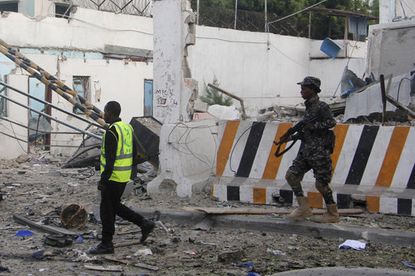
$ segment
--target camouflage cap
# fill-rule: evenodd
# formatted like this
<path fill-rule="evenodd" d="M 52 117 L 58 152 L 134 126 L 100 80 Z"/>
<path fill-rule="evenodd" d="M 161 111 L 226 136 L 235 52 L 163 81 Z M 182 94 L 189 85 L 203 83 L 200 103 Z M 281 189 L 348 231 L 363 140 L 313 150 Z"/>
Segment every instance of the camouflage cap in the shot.
<path fill-rule="evenodd" d="M 313 89 L 318 93 L 322 91 L 321 90 L 320 87 L 321 83 L 320 79 L 311 76 L 306 76 L 302 82 L 298 82 L 297 84 L 309 87 Z"/>

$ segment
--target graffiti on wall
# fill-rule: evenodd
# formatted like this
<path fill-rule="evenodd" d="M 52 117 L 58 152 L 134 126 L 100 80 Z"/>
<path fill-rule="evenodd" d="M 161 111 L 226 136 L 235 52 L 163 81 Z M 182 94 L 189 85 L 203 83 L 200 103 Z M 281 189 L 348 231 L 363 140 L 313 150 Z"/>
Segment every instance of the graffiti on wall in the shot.
<path fill-rule="evenodd" d="M 165 107 L 174 105 L 178 105 L 178 101 L 175 96 L 173 90 L 174 89 L 157 89 L 155 92 L 155 102 L 157 107 Z"/>

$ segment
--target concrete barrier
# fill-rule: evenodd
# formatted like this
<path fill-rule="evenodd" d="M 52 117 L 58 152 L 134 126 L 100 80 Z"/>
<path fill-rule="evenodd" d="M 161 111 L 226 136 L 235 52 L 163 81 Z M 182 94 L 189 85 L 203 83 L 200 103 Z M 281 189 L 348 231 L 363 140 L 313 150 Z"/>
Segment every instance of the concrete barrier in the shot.
<path fill-rule="evenodd" d="M 353 125 L 339 124 L 334 129 L 336 136 L 336 145 L 332 155 L 333 169 L 333 176 L 331 185 L 340 208 L 350 208 L 352 203 L 352 196 L 359 196 L 366 201 L 367 209 L 371 212 L 376 212 L 392 214 L 415 215 L 415 127 L 397 126 L 385 126 Z M 295 205 L 293 193 L 285 180 L 285 174 L 298 152 L 300 143 L 296 143 L 289 152 L 278 158 L 273 155 L 277 147 L 272 142 L 278 139 L 292 124 L 288 123 L 239 121 L 225 121 L 219 123 L 219 138 L 220 144 L 217 151 L 216 176 L 213 186 L 213 195 L 220 200 L 227 201 L 233 200 L 259 204 L 275 204 L 277 200 L 290 204 Z M 311 206 L 315 208 L 320 208 L 324 207 L 323 199 L 314 186 L 314 180 L 312 172 L 308 172 L 303 179 L 303 188 L 308 195 Z"/>

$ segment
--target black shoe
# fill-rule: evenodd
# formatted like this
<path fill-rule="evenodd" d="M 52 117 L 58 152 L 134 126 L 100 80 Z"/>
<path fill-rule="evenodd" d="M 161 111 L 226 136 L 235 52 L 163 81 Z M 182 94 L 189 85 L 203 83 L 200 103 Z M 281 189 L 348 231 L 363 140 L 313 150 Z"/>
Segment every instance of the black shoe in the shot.
<path fill-rule="evenodd" d="M 142 235 L 140 241 L 140 243 L 144 243 L 147 238 L 152 231 L 154 230 L 155 224 L 153 221 L 147 220 L 146 220 L 143 225 L 142 227 L 141 225 L 141 231 Z"/>
<path fill-rule="evenodd" d="M 112 243 L 108 244 L 100 243 L 95 247 L 89 250 L 88 253 L 91 254 L 95 255 L 102 254 L 113 254 L 114 252 L 114 248 Z"/>

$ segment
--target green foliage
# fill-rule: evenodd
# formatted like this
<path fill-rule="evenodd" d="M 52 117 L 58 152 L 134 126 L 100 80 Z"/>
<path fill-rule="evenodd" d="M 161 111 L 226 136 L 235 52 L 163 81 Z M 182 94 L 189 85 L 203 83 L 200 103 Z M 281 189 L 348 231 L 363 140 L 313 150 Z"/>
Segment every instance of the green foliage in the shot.
<path fill-rule="evenodd" d="M 225 96 L 220 92 L 206 85 L 206 82 L 205 84 L 205 95 L 201 96 L 200 97 L 201 100 L 209 105 L 214 105 L 216 104 L 226 106 L 231 106 L 233 102 L 232 98 Z M 215 78 L 214 77 L 213 84 L 213 85 L 219 87 L 219 83 L 217 79 Z"/>
<path fill-rule="evenodd" d="M 204 0 L 199 1 L 200 5 L 199 9 L 200 13 L 200 24 L 204 25 L 227 28 L 233 28 L 234 24 L 234 18 L 235 0 Z M 264 31 L 264 10 L 265 0 L 238 0 L 238 4 L 237 29 L 251 31 Z M 344 37 L 344 27 L 345 21 L 344 17 L 338 17 L 316 12 L 312 12 L 311 23 L 311 38 L 316 39 L 322 39 L 329 37 L 336 39 L 340 39 Z M 297 36 L 308 37 L 309 12 L 306 11 L 287 19 L 270 25 L 270 32 L 279 34 Z M 322 0 L 267 0 L 268 16 L 268 21 L 272 21 L 294 13 L 321 1 Z M 378 16 L 379 0 L 373 0 L 371 7 L 368 0 L 328 0 L 320 5 L 320 7 L 356 12 Z M 196 11 L 196 0 L 192 0 L 192 6 Z M 372 20 L 372 24 L 377 23 Z"/>

